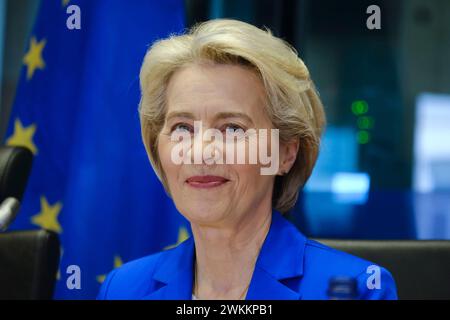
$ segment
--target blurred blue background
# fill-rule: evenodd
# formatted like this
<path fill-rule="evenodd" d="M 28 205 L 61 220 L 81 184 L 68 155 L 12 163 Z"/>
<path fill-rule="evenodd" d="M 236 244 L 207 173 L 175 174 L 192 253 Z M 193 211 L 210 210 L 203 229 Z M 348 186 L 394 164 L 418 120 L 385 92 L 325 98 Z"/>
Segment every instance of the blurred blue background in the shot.
<path fill-rule="evenodd" d="M 301 193 L 297 205 L 288 216 L 307 236 L 314 237 L 376 239 L 450 239 L 450 63 L 450 2 L 445 0 L 347 1 L 321 0 L 179 0 L 180 19 L 174 15 L 162 22 L 152 18 L 147 21 L 150 31 L 157 24 L 161 28 L 158 34 L 126 33 L 127 43 L 141 46 L 129 50 L 129 71 L 127 80 L 108 89 L 118 92 L 125 109 L 107 116 L 109 121 L 126 121 L 125 132 L 114 128 L 131 139 L 129 145 L 115 145 L 113 141 L 97 136 L 100 149 L 89 148 L 81 136 L 79 142 L 88 158 L 142 167 L 142 176 L 136 170 L 132 180 L 136 185 L 127 189 L 127 193 L 142 187 L 151 188 L 152 198 L 128 211 L 124 204 L 120 216 L 109 216 L 116 224 L 86 226 L 88 215 L 101 210 L 104 199 L 95 206 L 72 203 L 71 209 L 84 211 L 84 218 L 69 217 L 69 204 L 62 207 L 61 216 L 63 227 L 69 229 L 78 222 L 80 228 L 62 233 L 64 253 L 61 266 L 80 262 L 93 279 L 129 260 L 160 250 L 185 238 L 189 233 L 189 226 L 176 213 L 151 170 L 140 141 L 137 112 L 138 92 L 137 82 L 138 70 L 147 45 L 157 38 L 211 18 L 229 17 L 268 27 L 277 35 L 294 45 L 309 68 L 326 108 L 328 124 L 322 143 L 320 156 L 312 176 Z M 0 57 L 1 61 L 0 140 L 5 142 L 11 135 L 14 115 L 25 98 L 18 89 L 25 80 L 24 57 L 29 48 L 30 39 L 38 25 L 41 0 L 0 0 Z M 91 228 L 106 253 L 98 256 L 99 264 L 90 262 L 97 253 L 90 251 L 90 258 L 73 239 L 81 233 L 82 227 Z M 108 36 L 108 23 L 95 25 L 97 29 L 82 28 L 83 36 L 90 38 L 95 31 L 99 46 L 122 41 L 120 37 Z M 101 280 L 89 282 L 84 292 L 66 292 L 63 284 L 58 284 L 57 296 L 61 298 L 93 298 Z M 135 15 L 123 13 L 128 9 L 114 1 L 115 5 L 102 6 L 103 14 L 132 24 Z M 376 3 L 381 9 L 381 30 L 366 29 L 366 7 Z M 84 167 L 72 167 L 72 175 L 64 176 L 67 193 L 82 182 L 69 177 L 81 176 L 96 181 Z M 24 205 L 14 229 L 37 228 L 28 219 L 39 211 Z M 130 236 L 120 238 L 120 220 L 131 217 L 139 219 L 125 227 Z M 129 0 L 137 6 L 158 8 L 164 1 Z M 87 1 L 57 1 L 59 7 L 78 3 L 83 8 Z M 99 157 L 98 151 L 124 147 Z M 41 142 L 54 146 L 49 137 L 40 136 Z M 82 118 L 82 107 L 70 112 Z M 150 233 L 143 238 L 132 231 Z M 37 172 L 32 174 L 44 176 L 48 172 Z M 111 206 L 118 199 L 108 198 Z M 93 47 L 83 54 L 89 56 Z M 79 131 L 73 131 L 75 141 Z M 169 213 L 162 219 L 158 214 Z M 107 32 L 98 32 L 102 26 Z M 33 191 L 27 190 L 29 199 Z M 60 58 L 61 68 L 65 62 Z M 147 241 L 145 245 L 135 243 Z"/>

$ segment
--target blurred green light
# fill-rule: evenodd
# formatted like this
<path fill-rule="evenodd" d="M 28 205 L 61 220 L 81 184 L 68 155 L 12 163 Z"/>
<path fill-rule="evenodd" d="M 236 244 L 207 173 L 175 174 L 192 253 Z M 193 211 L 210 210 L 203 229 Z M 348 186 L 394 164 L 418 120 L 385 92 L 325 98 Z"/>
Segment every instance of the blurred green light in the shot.
<path fill-rule="evenodd" d="M 357 136 L 357 140 L 359 144 L 367 144 L 370 140 L 370 136 L 369 132 L 365 131 L 358 131 Z"/>
<path fill-rule="evenodd" d="M 368 116 L 362 116 L 357 119 L 357 124 L 359 129 L 364 130 L 368 130 L 373 128 L 373 125 L 374 121 L 372 117 Z"/>
<path fill-rule="evenodd" d="M 362 100 L 357 100 L 353 102 L 351 106 L 353 114 L 358 115 L 362 115 L 368 112 L 368 104 L 366 101 Z"/>

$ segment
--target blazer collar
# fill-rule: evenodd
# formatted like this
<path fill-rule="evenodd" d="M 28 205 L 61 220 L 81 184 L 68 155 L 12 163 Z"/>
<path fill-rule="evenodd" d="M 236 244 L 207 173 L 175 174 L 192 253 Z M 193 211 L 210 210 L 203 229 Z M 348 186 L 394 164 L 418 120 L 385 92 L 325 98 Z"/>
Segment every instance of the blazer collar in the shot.
<path fill-rule="evenodd" d="M 176 247 L 163 252 L 156 266 L 153 278 L 156 281 L 157 289 L 148 295 L 144 296 L 143 299 L 160 300 L 190 300 L 192 297 L 194 261 L 195 261 L 195 247 L 193 237 L 190 237 Z"/>
<path fill-rule="evenodd" d="M 285 283 L 288 279 L 298 281 L 303 274 L 303 263 L 306 240 L 305 236 L 293 225 L 289 222 L 277 211 L 273 211 L 271 226 L 261 249 L 260 255 L 257 260 L 252 278 L 246 299 L 265 300 L 293 300 L 301 299 L 301 293 L 290 288 Z"/>
<path fill-rule="evenodd" d="M 288 287 L 282 280 L 299 280 L 303 273 L 303 262 L 306 237 L 302 234 L 277 211 L 273 211 L 271 225 L 258 257 L 246 298 L 251 300 L 278 299 L 282 300 L 301 299 L 301 293 Z M 146 299 L 174 299 L 187 300 L 191 299 L 193 280 L 193 269 L 195 258 L 195 244 L 192 236 L 178 246 L 162 253 L 157 265 L 153 278 L 157 283 L 157 289 L 142 298 Z"/>

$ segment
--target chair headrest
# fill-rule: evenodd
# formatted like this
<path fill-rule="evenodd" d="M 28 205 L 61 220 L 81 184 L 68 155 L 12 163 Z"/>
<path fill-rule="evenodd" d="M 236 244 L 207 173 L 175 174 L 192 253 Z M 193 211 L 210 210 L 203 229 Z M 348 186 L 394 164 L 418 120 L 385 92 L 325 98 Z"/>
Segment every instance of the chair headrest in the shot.
<path fill-rule="evenodd" d="M 23 195 L 32 166 L 33 155 L 31 151 L 24 147 L 8 146 L 0 146 L 0 204 L 6 197 L 14 197 L 20 201 Z"/>

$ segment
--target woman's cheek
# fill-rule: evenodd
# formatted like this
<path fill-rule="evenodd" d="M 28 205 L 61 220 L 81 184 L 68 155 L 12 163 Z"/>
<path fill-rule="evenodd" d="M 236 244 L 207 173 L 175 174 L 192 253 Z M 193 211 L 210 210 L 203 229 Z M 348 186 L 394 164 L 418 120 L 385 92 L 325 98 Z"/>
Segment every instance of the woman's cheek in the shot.
<path fill-rule="evenodd" d="M 163 170 L 169 183 L 172 183 L 173 179 L 176 175 L 176 171 L 177 167 L 173 162 L 171 159 L 172 142 L 169 139 L 169 141 L 164 137 L 160 137 L 158 141 L 158 149 L 159 157 L 162 167 Z"/>

